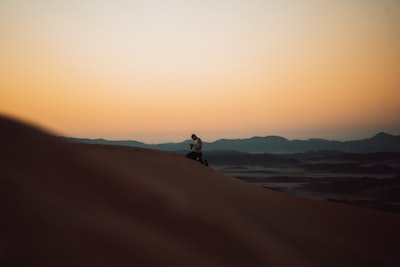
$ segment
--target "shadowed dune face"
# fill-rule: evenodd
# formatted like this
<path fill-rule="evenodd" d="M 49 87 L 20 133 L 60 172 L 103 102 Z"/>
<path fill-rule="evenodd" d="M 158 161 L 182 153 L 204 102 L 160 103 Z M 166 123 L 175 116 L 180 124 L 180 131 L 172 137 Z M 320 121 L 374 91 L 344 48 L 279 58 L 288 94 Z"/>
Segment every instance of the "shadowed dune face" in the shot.
<path fill-rule="evenodd" d="M 400 264 L 400 216 L 376 211 L 296 197 L 255 187 L 239 180 L 221 174 L 198 163 L 170 153 L 144 149 L 108 146 L 69 144 L 29 126 L 2 117 L 0 124 L 2 136 L 0 140 L 0 206 L 2 213 L 0 232 L 0 266 L 125 266 L 140 265 L 209 266 L 393 266 Z"/>

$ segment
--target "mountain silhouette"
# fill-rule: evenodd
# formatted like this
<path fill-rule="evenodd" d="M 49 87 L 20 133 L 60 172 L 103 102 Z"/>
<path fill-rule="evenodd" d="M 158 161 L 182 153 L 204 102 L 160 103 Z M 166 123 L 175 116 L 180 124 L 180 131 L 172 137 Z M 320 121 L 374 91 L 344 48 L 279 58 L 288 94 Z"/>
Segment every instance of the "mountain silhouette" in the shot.
<path fill-rule="evenodd" d="M 307 140 L 289 140 L 283 137 L 277 136 L 254 137 L 242 139 L 222 139 L 212 142 L 204 142 L 203 151 L 224 150 L 231 150 L 250 153 L 301 153 L 305 152 L 326 150 L 350 152 L 355 153 L 390 152 L 400 152 L 400 136 L 392 135 L 384 132 L 380 132 L 372 137 L 366 139 L 347 141 L 339 141 L 316 138 L 312 138 Z M 148 144 L 136 141 L 112 141 L 100 139 L 63 138 L 69 141 L 80 143 L 115 145 L 135 147 L 149 148 L 167 151 L 179 151 L 188 150 L 188 145 L 193 141 L 189 140 L 176 143 Z"/>

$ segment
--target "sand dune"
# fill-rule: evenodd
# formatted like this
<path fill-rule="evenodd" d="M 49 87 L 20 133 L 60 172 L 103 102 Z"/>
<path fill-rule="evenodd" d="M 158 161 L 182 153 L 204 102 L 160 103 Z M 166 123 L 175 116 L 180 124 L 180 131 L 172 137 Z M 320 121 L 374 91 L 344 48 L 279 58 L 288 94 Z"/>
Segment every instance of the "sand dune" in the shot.
<path fill-rule="evenodd" d="M 1 138 L 0 175 L 1 200 L 0 251 L 0 266 L 247 266 L 400 266 L 400 215 L 339 204 L 291 196 L 250 185 L 174 154 L 152 150 L 110 146 L 69 144 L 32 127 L 2 117 L 0 121 Z"/>

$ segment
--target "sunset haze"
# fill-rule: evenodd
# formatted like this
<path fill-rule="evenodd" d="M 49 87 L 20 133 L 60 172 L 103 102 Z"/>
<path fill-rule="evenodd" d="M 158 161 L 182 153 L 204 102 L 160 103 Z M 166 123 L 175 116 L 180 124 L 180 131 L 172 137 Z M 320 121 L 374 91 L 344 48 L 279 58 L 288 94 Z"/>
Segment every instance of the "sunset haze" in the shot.
<path fill-rule="evenodd" d="M 345 140 L 371 136 L 381 130 L 400 135 L 400 1 L 254 1 L 100 1 L 0 0 L 0 113 L 9 115 L 32 122 L 65 136 L 114 139 L 132 139 L 153 143 L 186 140 L 195 132 L 205 140 L 215 140 L 221 138 L 240 138 L 258 135 L 280 135 L 290 138 L 303 138 L 318 137 Z"/>

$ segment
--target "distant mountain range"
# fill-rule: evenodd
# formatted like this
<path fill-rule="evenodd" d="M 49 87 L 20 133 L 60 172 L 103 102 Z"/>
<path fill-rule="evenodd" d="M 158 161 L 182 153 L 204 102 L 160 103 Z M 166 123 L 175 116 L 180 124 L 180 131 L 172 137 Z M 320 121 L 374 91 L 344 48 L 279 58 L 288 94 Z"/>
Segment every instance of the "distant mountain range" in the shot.
<path fill-rule="evenodd" d="M 277 136 L 254 137 L 243 139 L 222 139 L 212 142 L 203 142 L 203 151 L 217 151 L 226 150 L 253 153 L 299 153 L 311 151 L 331 150 L 358 153 L 385 152 L 400 152 L 400 136 L 393 135 L 382 132 L 370 138 L 360 140 L 346 141 L 336 141 L 321 139 L 295 140 L 289 140 L 285 138 Z M 166 151 L 187 151 L 192 140 L 187 140 L 178 143 L 146 144 L 141 142 L 128 140 L 112 141 L 101 139 L 93 139 L 71 138 L 64 137 L 65 140 L 78 143 L 99 144 L 149 148 Z"/>

